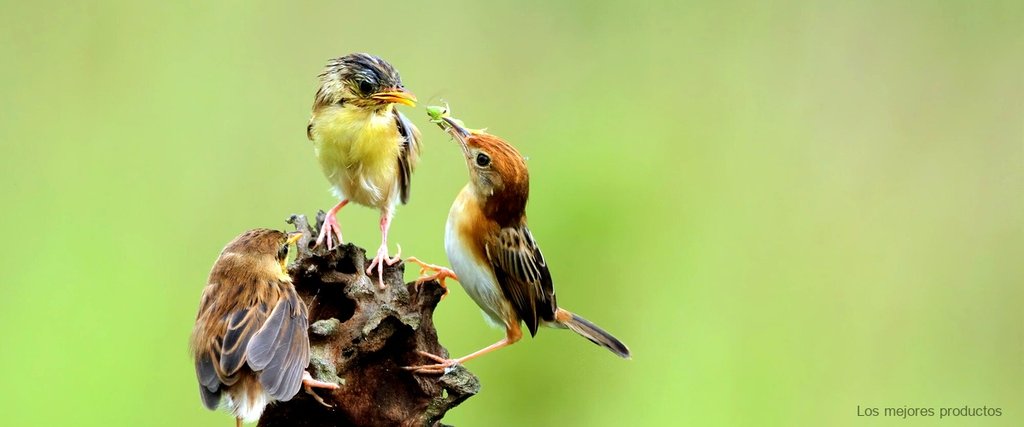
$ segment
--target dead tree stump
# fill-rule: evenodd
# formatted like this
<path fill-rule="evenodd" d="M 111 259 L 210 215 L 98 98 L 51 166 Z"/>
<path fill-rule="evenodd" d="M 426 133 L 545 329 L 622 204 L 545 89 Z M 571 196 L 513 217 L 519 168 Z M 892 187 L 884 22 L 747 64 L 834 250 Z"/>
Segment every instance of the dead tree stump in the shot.
<path fill-rule="evenodd" d="M 279 402 L 268 407 L 259 421 L 259 427 L 334 426 L 438 426 L 445 413 L 479 391 L 479 380 L 461 365 L 442 376 L 414 375 L 401 367 L 426 363 L 415 351 L 420 350 L 447 357 L 447 351 L 440 345 L 432 320 L 433 311 L 444 291 L 435 280 L 418 286 L 403 282 L 404 263 L 400 262 L 384 269 L 385 290 L 380 289 L 375 278 L 364 274 L 368 263 L 365 250 L 349 243 L 329 251 L 322 247 L 313 248 L 314 239 L 325 214 L 319 212 L 316 227 L 311 227 L 304 216 L 294 214 L 288 221 L 305 235 L 299 240 L 297 257 L 288 269 L 298 292 L 309 308 L 311 354 L 310 373 L 317 379 L 341 384 L 340 390 L 316 390 L 332 408 L 325 407 L 303 392 L 288 402 Z"/>

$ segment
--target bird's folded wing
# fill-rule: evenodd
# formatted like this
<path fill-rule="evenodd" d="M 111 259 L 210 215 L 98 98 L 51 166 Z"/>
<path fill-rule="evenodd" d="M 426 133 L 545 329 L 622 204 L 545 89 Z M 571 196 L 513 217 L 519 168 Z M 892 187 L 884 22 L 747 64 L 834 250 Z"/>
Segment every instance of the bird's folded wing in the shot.
<path fill-rule="evenodd" d="M 520 318 L 526 323 L 531 335 L 535 335 L 540 321 L 553 319 L 557 307 L 550 273 L 547 265 L 529 230 L 525 225 L 501 229 L 497 236 L 488 240 L 485 245 L 487 257 L 494 271 L 500 287 Z"/>
<path fill-rule="evenodd" d="M 213 410 L 218 405 L 221 387 L 234 385 L 239 379 L 238 373 L 246 361 L 246 350 L 250 340 L 267 318 L 271 309 L 263 303 L 256 306 L 229 308 L 227 312 L 221 309 L 209 295 L 218 293 L 225 287 L 238 287 L 243 290 L 248 285 L 237 284 L 213 283 L 207 289 L 200 307 L 200 319 L 196 321 L 201 324 L 210 324 L 209 329 L 213 333 L 204 337 L 202 342 L 195 343 L 196 359 L 195 364 L 196 372 L 200 385 L 201 395 L 205 405 Z"/>
<path fill-rule="evenodd" d="M 402 138 L 398 160 L 399 170 L 399 183 L 400 199 L 403 204 L 407 203 L 409 199 L 411 175 L 418 161 L 420 148 L 420 133 L 416 127 L 401 113 L 395 108 L 394 112 L 397 129 Z"/>
<path fill-rule="evenodd" d="M 250 368 L 260 373 L 260 381 L 264 391 L 277 400 L 286 401 L 292 398 L 298 391 L 303 377 L 302 373 L 309 362 L 309 353 L 307 309 L 291 286 L 282 286 L 283 292 L 278 302 L 260 328 L 248 343 L 246 357 Z"/>
<path fill-rule="evenodd" d="M 207 408 L 212 410 L 218 408 L 221 396 L 219 391 L 222 384 L 219 377 L 213 360 L 214 356 L 213 351 L 207 350 L 197 357 L 195 365 L 196 372 L 200 385 L 200 392 L 203 403 Z"/>

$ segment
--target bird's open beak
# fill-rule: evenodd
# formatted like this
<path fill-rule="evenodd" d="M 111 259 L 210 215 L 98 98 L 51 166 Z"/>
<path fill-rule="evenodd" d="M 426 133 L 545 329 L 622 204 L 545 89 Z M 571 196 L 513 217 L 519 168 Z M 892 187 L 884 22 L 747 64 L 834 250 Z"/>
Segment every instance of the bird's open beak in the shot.
<path fill-rule="evenodd" d="M 463 151 L 465 156 L 469 157 L 469 150 L 466 139 L 471 133 L 461 125 L 458 121 L 448 117 L 442 117 L 441 119 L 448 124 L 447 130 L 460 145 Z"/>
<path fill-rule="evenodd" d="M 371 96 L 372 99 L 383 104 L 396 103 L 414 107 L 417 100 L 413 94 L 403 88 L 393 88 L 377 93 Z"/>
<path fill-rule="evenodd" d="M 290 245 L 295 244 L 299 241 L 298 240 L 304 235 L 300 232 L 292 232 L 294 233 L 289 233 L 286 244 Z"/>

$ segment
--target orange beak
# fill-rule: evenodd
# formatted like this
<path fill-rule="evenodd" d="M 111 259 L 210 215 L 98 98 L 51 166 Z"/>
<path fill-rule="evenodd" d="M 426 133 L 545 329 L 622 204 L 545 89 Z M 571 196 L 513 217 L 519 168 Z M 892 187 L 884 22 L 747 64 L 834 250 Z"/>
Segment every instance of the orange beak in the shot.
<path fill-rule="evenodd" d="M 372 99 L 383 104 L 395 103 L 415 107 L 416 97 L 410 92 L 402 88 L 393 88 L 377 93 L 371 96 Z"/>

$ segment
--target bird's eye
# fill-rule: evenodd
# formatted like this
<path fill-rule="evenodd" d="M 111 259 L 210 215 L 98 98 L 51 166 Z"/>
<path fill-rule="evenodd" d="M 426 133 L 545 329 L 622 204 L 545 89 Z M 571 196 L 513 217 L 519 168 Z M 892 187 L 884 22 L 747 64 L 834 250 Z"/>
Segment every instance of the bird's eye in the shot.
<path fill-rule="evenodd" d="M 480 167 L 485 167 L 489 165 L 491 161 L 490 157 L 483 153 L 478 153 L 477 157 L 476 158 L 476 164 Z"/>
<path fill-rule="evenodd" d="M 279 260 L 283 260 L 287 258 L 289 251 L 288 244 L 285 244 L 280 248 L 278 253 L 277 256 Z"/>
<path fill-rule="evenodd" d="M 368 81 L 363 81 L 359 82 L 359 89 L 362 94 L 367 95 L 371 94 L 373 90 L 373 84 Z"/>

